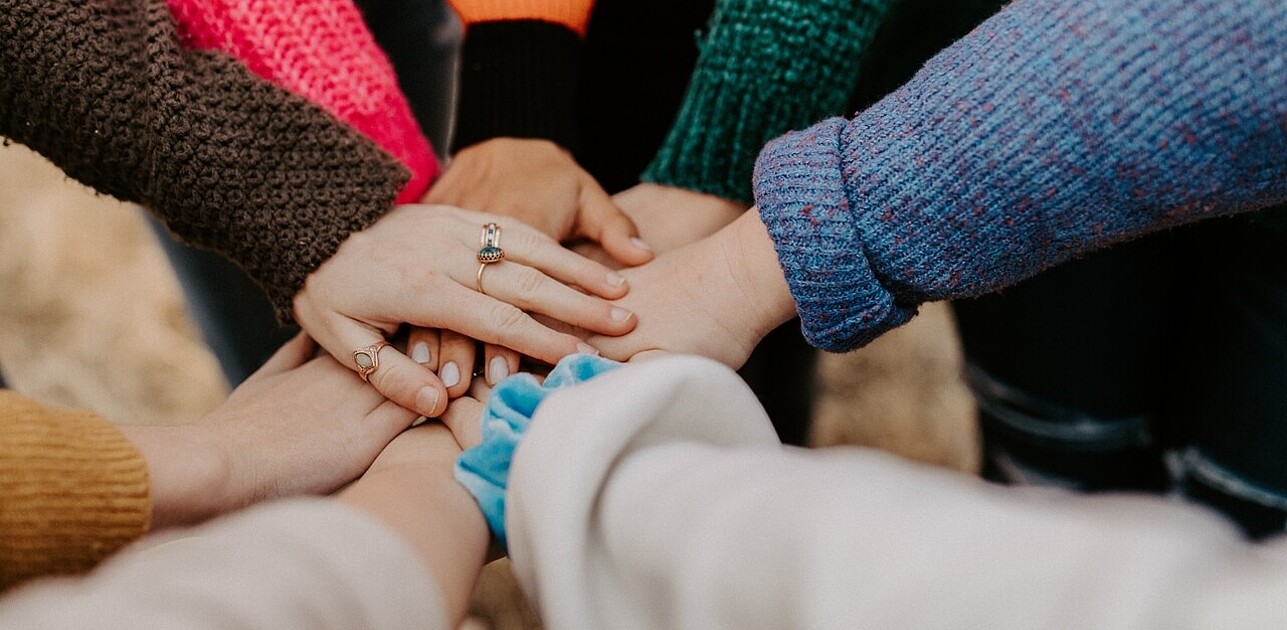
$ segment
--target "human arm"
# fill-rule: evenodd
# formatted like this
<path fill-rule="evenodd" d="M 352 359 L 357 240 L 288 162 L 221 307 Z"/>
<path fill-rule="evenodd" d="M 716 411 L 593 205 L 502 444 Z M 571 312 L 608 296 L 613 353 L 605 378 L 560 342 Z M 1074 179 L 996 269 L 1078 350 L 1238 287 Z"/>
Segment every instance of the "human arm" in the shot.
<path fill-rule="evenodd" d="M 83 571 L 149 530 L 191 524 L 270 498 L 330 492 L 362 474 L 389 441 L 417 416 L 388 401 L 328 357 L 312 359 L 313 347 L 305 337 L 292 340 L 213 412 L 192 425 L 116 427 L 89 412 L 50 409 L 11 393 L 2 393 L 4 458 L 0 458 L 0 483 L 5 495 L 0 507 L 0 582 L 5 586 L 39 575 Z"/>
<path fill-rule="evenodd" d="M 112 560 L 84 579 L 44 582 L 0 600 L 0 625 L 5 627 L 60 628 L 81 626 L 147 628 L 295 628 L 453 628 L 462 618 L 486 551 L 487 531 L 475 503 L 450 475 L 459 446 L 443 426 L 432 423 L 402 433 L 387 446 L 368 472 L 335 499 L 294 499 L 267 503 L 189 531 L 155 539 Z"/>
<path fill-rule="evenodd" d="M 848 122 L 836 118 L 774 141 L 762 153 L 755 172 L 759 219 L 772 241 L 759 238 L 760 230 L 724 230 L 707 241 L 708 247 L 680 249 L 664 271 L 628 270 L 634 297 L 667 294 L 666 286 L 688 287 L 688 294 L 713 296 L 704 310 L 734 320 L 754 312 L 752 332 L 783 318 L 774 298 L 763 309 L 754 298 L 779 295 L 784 274 L 808 340 L 833 352 L 853 348 L 908 320 L 922 301 L 975 295 L 1008 286 L 1074 255 L 1184 222 L 1259 209 L 1287 199 L 1287 130 L 1282 125 L 1285 84 L 1272 78 L 1284 62 L 1287 10 L 1275 3 L 1247 1 L 1233 5 L 1162 0 L 1080 4 L 1074 9 L 1046 0 L 1020 0 L 935 58 L 908 84 Z M 670 319 L 670 325 L 601 348 L 616 359 L 652 348 L 709 353 L 710 342 L 692 345 L 701 328 L 724 340 L 716 317 L 695 326 L 658 312 L 665 302 L 640 300 L 640 322 Z M 722 285 L 738 281 L 751 283 L 740 299 Z M 764 262 L 772 253 L 781 267 L 775 274 Z"/>
<path fill-rule="evenodd" d="M 544 399 L 513 458 L 506 501 L 510 559 L 517 575 L 549 626 L 714 628 L 775 627 L 844 628 L 948 628 L 1259 627 L 1287 613 L 1278 591 L 1287 583 L 1287 545 L 1249 546 L 1225 523 L 1205 512 L 1157 499 L 1126 497 L 1088 498 L 1053 492 L 1028 492 L 991 486 L 969 477 L 923 467 L 866 449 L 829 449 L 814 452 L 782 447 L 753 395 L 731 371 L 694 357 L 672 357 L 625 367 Z"/>
<path fill-rule="evenodd" d="M 465 41 L 462 52 L 460 92 L 453 143 L 454 157 L 442 178 L 426 196 L 427 201 L 514 216 L 557 239 L 586 238 L 602 244 L 615 259 L 630 266 L 650 260 L 650 251 L 632 239 L 636 230 L 600 185 L 578 165 L 573 155 L 578 145 L 576 94 L 579 89 L 582 39 L 594 4 L 592 0 L 545 3 L 516 2 L 508 0 L 453 0 L 452 5 L 466 26 Z"/>

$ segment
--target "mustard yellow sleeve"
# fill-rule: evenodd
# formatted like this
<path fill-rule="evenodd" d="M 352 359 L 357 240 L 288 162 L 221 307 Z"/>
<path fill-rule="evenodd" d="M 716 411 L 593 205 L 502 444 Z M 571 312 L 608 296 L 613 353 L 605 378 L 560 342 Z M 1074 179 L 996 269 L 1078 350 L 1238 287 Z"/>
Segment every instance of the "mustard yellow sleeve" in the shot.
<path fill-rule="evenodd" d="M 32 577 L 84 571 L 142 535 L 148 529 L 151 509 L 147 465 L 140 452 L 110 423 L 89 411 L 50 407 L 14 393 L 0 390 L 0 591 Z"/>

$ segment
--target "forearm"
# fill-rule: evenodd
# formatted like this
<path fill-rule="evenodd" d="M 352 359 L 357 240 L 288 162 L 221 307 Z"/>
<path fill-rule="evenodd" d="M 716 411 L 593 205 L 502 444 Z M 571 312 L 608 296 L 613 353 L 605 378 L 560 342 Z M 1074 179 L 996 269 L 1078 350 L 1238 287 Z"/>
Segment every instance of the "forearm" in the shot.
<path fill-rule="evenodd" d="M 0 0 L 0 66 L 6 69 L 0 84 L 0 134 L 32 147 L 79 180 L 104 193 L 148 206 L 181 238 L 225 254 L 247 270 L 266 290 L 283 318 L 289 318 L 290 300 L 310 272 L 330 257 L 349 234 L 369 225 L 391 208 L 407 172 L 369 140 L 306 101 L 264 82 L 225 54 L 182 50 L 169 10 L 162 0 L 132 0 L 128 2 L 50 3 L 27 0 Z"/>
<path fill-rule="evenodd" d="M 1287 87 L 1280 77 L 1287 49 L 1287 7 L 1274 1 L 1101 0 L 1072 6 L 1056 0 L 1019 0 L 931 61 L 911 82 L 850 121 L 832 120 L 775 141 L 761 154 L 756 171 L 757 204 L 777 246 L 811 342 L 830 350 L 850 349 L 909 319 L 922 301 L 982 294 L 1012 284 L 1082 252 L 1181 223 L 1261 208 L 1287 199 L 1287 129 L 1282 126 Z"/>
<path fill-rule="evenodd" d="M 450 434 L 444 430 L 436 430 L 440 434 L 436 438 L 452 441 L 445 457 L 425 465 L 399 467 L 369 473 L 342 493 L 338 500 L 367 512 L 386 524 L 417 552 L 419 560 L 434 578 L 441 592 L 441 598 L 449 619 L 459 621 L 464 615 L 475 583 L 484 561 L 489 539 L 487 526 L 477 505 L 467 491 L 457 483 L 452 475 L 454 456 L 458 451 Z"/>
<path fill-rule="evenodd" d="M 829 0 L 822 2 L 750 0 L 719 0 L 701 45 L 701 53 L 676 120 L 658 153 L 644 173 L 643 180 L 683 188 L 749 203 L 752 196 L 750 186 L 754 157 L 768 140 L 789 130 L 801 128 L 825 117 L 841 113 L 856 83 L 861 56 L 891 4 L 890 0 Z"/>
<path fill-rule="evenodd" d="M 197 425 L 179 426 L 122 426 L 118 429 L 138 450 L 146 462 L 151 491 L 151 529 L 158 530 L 174 526 L 191 525 L 251 503 L 252 496 L 233 496 L 229 483 L 230 473 L 227 452 Z"/>
<path fill-rule="evenodd" d="M 976 479 L 916 465 L 871 450 L 835 449 L 813 452 L 781 447 L 754 396 L 731 371 L 693 357 L 672 357 L 625 367 L 543 401 L 512 463 L 507 504 L 511 559 L 526 591 L 537 600 L 548 625 L 562 627 L 743 628 L 747 627 L 870 628 L 1200 627 L 1231 614 L 1253 628 L 1284 614 L 1282 599 L 1271 595 L 1287 581 L 1286 546 L 1252 554 L 1231 527 L 1205 512 L 1156 499 L 1119 497 L 1093 499 L 1046 493 L 1033 495 L 991 486 Z"/>

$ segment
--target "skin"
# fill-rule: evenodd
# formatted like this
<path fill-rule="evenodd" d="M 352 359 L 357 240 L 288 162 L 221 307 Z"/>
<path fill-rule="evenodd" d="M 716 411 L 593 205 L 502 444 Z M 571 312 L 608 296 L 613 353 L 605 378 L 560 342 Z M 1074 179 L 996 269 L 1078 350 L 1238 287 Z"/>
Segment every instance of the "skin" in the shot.
<path fill-rule="evenodd" d="M 701 354 L 736 368 L 743 364 L 754 347 L 770 331 L 794 317 L 796 309 L 772 241 L 757 212 L 751 211 L 706 239 L 682 247 L 661 256 L 648 265 L 623 271 L 633 286 L 630 294 L 617 302 L 639 315 L 639 325 L 630 333 L 621 337 L 590 336 L 589 341 L 601 350 L 606 357 L 623 361 L 660 351 Z"/>
<path fill-rule="evenodd" d="M 479 573 L 487 558 L 490 535 L 482 514 L 472 496 L 454 480 L 453 467 L 462 447 L 444 424 L 428 423 L 403 433 L 389 444 L 362 477 L 338 496 L 337 500 L 365 511 L 380 520 L 411 545 L 438 585 L 450 621 L 454 625 L 463 618 Z M 443 415 L 457 425 L 478 424 L 482 404 L 466 396 L 454 402 Z"/>
<path fill-rule="evenodd" d="M 418 415 L 391 402 L 328 356 L 313 358 L 316 347 L 302 334 L 284 346 L 255 374 L 232 393 L 224 404 L 196 424 L 177 426 L 122 426 L 121 431 L 138 447 L 149 467 L 154 529 L 191 524 L 276 496 L 331 493 L 362 474 L 392 439 L 413 423 Z"/>
<path fill-rule="evenodd" d="M 444 206 L 406 205 L 394 209 L 374 225 L 349 237 L 332 258 L 311 274 L 294 300 L 294 313 L 302 328 L 343 365 L 356 370 L 353 351 L 385 339 L 404 323 L 425 328 L 448 330 L 551 363 L 574 352 L 595 352 L 577 337 L 539 324 L 529 312 L 607 335 L 625 334 L 636 324 L 632 314 L 606 301 L 624 296 L 628 289 L 622 275 L 563 248 L 558 242 L 534 229 L 505 217 Z M 395 403 L 431 418 L 443 413 L 449 392 L 435 372 L 439 364 L 418 363 L 390 346 L 379 351 L 379 367 L 369 378 L 377 390 Z M 475 258 L 481 227 L 488 222 L 502 223 L 505 260 L 487 266 L 484 294 L 475 289 L 479 264 Z M 460 372 L 466 374 L 473 363 L 461 363 Z"/>

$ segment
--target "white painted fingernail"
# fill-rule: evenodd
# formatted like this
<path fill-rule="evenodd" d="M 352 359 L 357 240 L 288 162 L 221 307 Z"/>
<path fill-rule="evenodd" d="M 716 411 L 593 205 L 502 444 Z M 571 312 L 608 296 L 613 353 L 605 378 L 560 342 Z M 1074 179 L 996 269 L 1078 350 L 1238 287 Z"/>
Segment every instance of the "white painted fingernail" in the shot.
<path fill-rule="evenodd" d="M 439 376 L 445 387 L 450 388 L 460 383 L 460 372 L 456 362 L 448 362 L 440 368 Z"/>
<path fill-rule="evenodd" d="M 607 276 L 607 280 L 610 285 L 614 287 L 620 287 L 624 285 L 626 281 L 625 277 L 621 275 L 614 272 L 610 272 Z"/>
<path fill-rule="evenodd" d="M 577 343 L 577 352 L 598 356 L 601 353 L 594 347 L 584 343 Z"/>
<path fill-rule="evenodd" d="M 416 342 L 412 348 L 411 357 L 415 362 L 423 365 L 429 363 L 431 357 L 429 347 L 426 342 Z"/>
<path fill-rule="evenodd" d="M 437 389 L 431 386 L 426 386 L 419 391 L 416 398 L 416 407 L 418 412 L 426 416 L 434 413 L 439 397 Z"/>
<path fill-rule="evenodd" d="M 633 315 L 630 311 L 617 307 L 613 307 L 610 312 L 610 315 L 613 321 L 619 322 L 623 322 L 629 319 Z"/>
<path fill-rule="evenodd" d="M 631 237 L 631 243 L 638 249 L 649 252 L 652 252 L 653 250 L 648 244 L 641 239 L 637 237 Z"/>
<path fill-rule="evenodd" d="M 488 372 L 490 384 L 494 385 L 504 379 L 509 375 L 508 362 L 502 357 L 498 356 L 492 358 L 489 363 Z"/>

